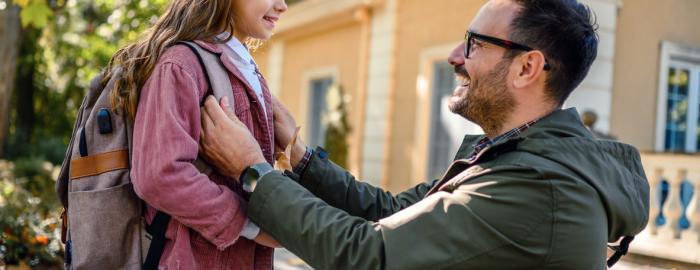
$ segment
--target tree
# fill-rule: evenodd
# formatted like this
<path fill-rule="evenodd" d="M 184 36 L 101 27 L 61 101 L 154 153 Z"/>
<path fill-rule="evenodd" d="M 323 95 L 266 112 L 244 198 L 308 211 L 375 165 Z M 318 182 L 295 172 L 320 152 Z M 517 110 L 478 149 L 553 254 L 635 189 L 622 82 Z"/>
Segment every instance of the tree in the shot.
<path fill-rule="evenodd" d="M 35 80 L 37 72 L 36 67 L 41 61 L 41 56 L 37 54 L 39 50 L 37 42 L 42 33 L 40 29 L 48 23 L 52 11 L 45 0 L 13 0 L 8 7 L 8 3 L 4 0 L 0 0 L 3 9 L 7 8 L 9 16 L 7 17 L 12 43 L 6 45 L 13 47 L 6 57 L 12 60 L 4 64 L 1 68 L 11 70 L 7 75 L 6 85 L 10 87 L 5 93 L 3 103 L 13 104 L 2 108 L 0 114 L 0 145 L 9 148 L 0 148 L 0 157 L 6 157 L 24 151 L 30 145 L 35 122 L 34 95 L 36 91 Z M 66 1 L 52 1 L 54 6 Z M 15 136 L 7 136 L 12 132 Z"/>
<path fill-rule="evenodd" d="M 11 95 L 14 88 L 15 69 L 19 52 L 20 30 L 21 32 L 19 15 L 20 11 L 19 7 L 12 5 L 7 7 L 5 2 L 5 8 L 0 10 L 0 36 L 3 40 L 0 44 L 0 74 L 0 158 L 5 157 L 5 144 L 9 130 L 10 106 Z"/>
<path fill-rule="evenodd" d="M 61 251 L 55 230 L 59 221 L 60 207 L 54 188 L 57 164 L 61 163 L 69 140 L 76 115 L 91 78 L 99 74 L 117 49 L 134 40 L 152 24 L 168 0 L 104 0 L 82 1 L 54 0 L 6 0 L 0 0 L 0 24 L 0 99 L 0 125 L 4 120 L 7 132 L 0 131 L 0 143 L 9 141 L 0 158 L 9 158 L 12 162 L 0 161 L 0 241 L 0 263 L 19 264 L 42 269 L 59 263 Z M 10 16 L 16 31 L 14 47 L 8 42 L 6 29 L 11 29 Z M 9 113 L 3 113 L 1 105 L 9 102 Z M 7 53 L 8 47 L 16 50 Z"/>
<path fill-rule="evenodd" d="M 158 17 L 167 0 L 152 0 L 148 1 L 130 0 L 115 1 L 111 0 L 78 1 L 44 0 L 13 0 L 21 7 L 22 41 L 15 91 L 10 116 L 10 132 L 6 139 L 11 147 L 6 152 L 6 156 L 11 159 L 36 156 L 40 156 L 55 164 L 60 163 L 69 139 L 76 113 L 91 79 L 102 71 L 115 51 L 120 47 L 138 38 Z"/>

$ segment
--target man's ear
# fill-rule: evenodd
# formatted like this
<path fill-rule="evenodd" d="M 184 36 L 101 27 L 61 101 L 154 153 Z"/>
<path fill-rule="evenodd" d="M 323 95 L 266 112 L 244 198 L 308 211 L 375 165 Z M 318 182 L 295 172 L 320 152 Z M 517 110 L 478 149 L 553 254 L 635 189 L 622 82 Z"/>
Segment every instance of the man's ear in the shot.
<path fill-rule="evenodd" d="M 544 68 L 546 64 L 545 58 L 543 54 L 537 50 L 527 52 L 515 58 L 513 62 L 518 64 L 517 68 L 518 72 L 516 77 L 513 83 L 513 87 L 517 89 L 520 88 L 524 88 L 535 83 L 541 79 L 541 77 L 545 75 L 545 71 Z"/>

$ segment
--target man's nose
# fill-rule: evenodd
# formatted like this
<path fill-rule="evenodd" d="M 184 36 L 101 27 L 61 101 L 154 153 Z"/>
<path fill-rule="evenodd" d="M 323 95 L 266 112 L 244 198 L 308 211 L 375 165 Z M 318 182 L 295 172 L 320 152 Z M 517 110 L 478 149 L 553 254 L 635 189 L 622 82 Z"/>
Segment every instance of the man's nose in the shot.
<path fill-rule="evenodd" d="M 464 56 L 464 46 L 465 46 L 464 42 L 462 42 L 455 48 L 452 51 L 448 57 L 448 63 L 454 66 L 459 66 L 464 65 L 465 61 Z"/>

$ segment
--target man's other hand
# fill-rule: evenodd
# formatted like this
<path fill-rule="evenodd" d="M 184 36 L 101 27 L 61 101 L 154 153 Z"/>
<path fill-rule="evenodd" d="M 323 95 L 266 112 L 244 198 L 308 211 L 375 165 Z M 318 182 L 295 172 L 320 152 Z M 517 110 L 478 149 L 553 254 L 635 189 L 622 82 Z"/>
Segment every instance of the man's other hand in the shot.
<path fill-rule="evenodd" d="M 274 95 L 272 98 L 274 126 L 276 152 L 282 152 L 285 148 L 292 140 L 296 132 L 297 124 L 291 113 Z M 297 138 L 294 146 L 292 146 L 290 160 L 292 166 L 296 166 L 305 154 L 306 147 L 301 138 Z"/>

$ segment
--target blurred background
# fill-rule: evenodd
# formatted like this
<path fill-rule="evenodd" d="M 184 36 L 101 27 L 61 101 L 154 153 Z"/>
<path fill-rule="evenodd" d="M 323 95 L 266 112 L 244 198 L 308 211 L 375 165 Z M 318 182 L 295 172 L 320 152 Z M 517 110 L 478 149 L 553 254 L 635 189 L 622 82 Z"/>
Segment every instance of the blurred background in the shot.
<path fill-rule="evenodd" d="M 467 26 L 485 0 L 287 0 L 290 7 L 279 22 L 274 36 L 255 51 L 254 56 L 272 91 L 289 107 L 302 127 L 302 136 L 308 144 L 324 146 L 335 160 L 364 180 L 396 192 L 440 175 L 450 163 L 465 133 L 481 133 L 479 127 L 450 113 L 445 104 L 455 85 L 453 71 L 446 60 L 448 53 L 463 40 Z M 700 73 L 700 0 L 584 0 L 596 14 L 600 39 L 598 57 L 587 78 L 564 106 L 577 107 L 594 133 L 604 139 L 615 139 L 639 147 L 653 193 L 649 226 L 632 244 L 632 254 L 614 269 L 700 269 Z M 0 267 L 49 268 L 61 266 L 62 249 L 56 229 L 59 224 L 60 205 L 54 191 L 55 178 L 63 158 L 75 117 L 90 79 L 98 74 L 116 50 L 134 40 L 152 24 L 168 0 L 0 0 Z M 294 269 L 302 264 L 284 252 L 286 265 L 277 265 L 281 269 Z"/>

